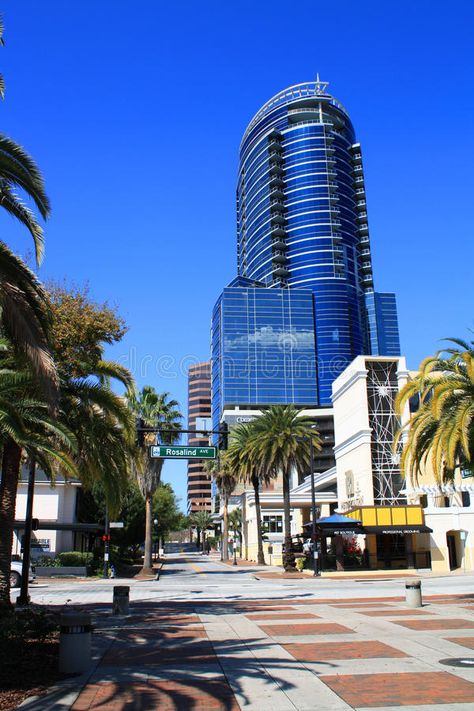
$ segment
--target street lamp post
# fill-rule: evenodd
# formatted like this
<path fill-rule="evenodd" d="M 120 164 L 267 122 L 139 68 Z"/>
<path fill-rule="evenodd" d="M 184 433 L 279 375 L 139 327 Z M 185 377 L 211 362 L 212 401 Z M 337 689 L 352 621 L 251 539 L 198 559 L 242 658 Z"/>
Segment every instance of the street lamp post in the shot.
<path fill-rule="evenodd" d="M 313 575 L 317 577 L 319 573 L 318 558 L 319 554 L 317 550 L 316 539 L 316 501 L 315 492 L 314 469 L 314 453 L 312 436 L 310 439 L 310 465 L 311 497 L 312 519 L 312 534 L 313 548 L 312 552 L 313 560 Z"/>
<path fill-rule="evenodd" d="M 237 566 L 237 549 L 236 545 L 237 537 L 237 533 L 235 528 L 234 526 L 233 549 L 233 566 Z"/>
<path fill-rule="evenodd" d="M 314 470 L 314 449 L 313 440 L 311 436 L 306 437 L 301 437 L 299 441 L 304 441 L 309 439 L 310 454 L 310 458 L 309 462 L 310 468 L 311 496 L 311 507 L 312 529 L 312 536 L 313 548 L 312 552 L 313 568 L 313 576 L 319 576 L 319 567 L 318 563 L 319 553 L 317 550 L 316 541 L 316 519 L 317 515 L 315 491 Z"/>
<path fill-rule="evenodd" d="M 158 559 L 157 552 L 159 549 L 159 540 L 158 537 L 155 541 L 155 561 Z M 155 537 L 158 523 L 158 519 L 156 517 L 153 522 L 154 523 L 155 531 Z"/>

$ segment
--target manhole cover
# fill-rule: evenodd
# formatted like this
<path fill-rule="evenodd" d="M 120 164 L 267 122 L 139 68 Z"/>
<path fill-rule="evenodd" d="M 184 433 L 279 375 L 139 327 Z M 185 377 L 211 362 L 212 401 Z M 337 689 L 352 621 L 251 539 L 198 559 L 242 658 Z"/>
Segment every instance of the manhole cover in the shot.
<path fill-rule="evenodd" d="M 474 667 L 474 658 L 448 658 L 439 660 L 441 664 L 456 667 Z"/>

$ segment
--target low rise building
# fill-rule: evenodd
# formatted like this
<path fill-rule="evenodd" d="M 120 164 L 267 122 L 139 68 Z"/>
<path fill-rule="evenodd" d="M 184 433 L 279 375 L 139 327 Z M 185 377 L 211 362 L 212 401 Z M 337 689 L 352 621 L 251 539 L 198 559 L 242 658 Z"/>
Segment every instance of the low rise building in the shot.
<path fill-rule="evenodd" d="M 406 425 L 418 403 L 412 401 L 399 416 L 396 411 L 395 400 L 399 391 L 414 375 L 408 371 L 404 357 L 358 356 L 333 383 L 333 401 L 335 432 L 335 448 L 339 509 L 348 516 L 361 521 L 365 531 L 367 559 L 371 568 L 398 567 L 427 568 L 439 573 L 453 570 L 474 570 L 474 555 L 472 535 L 474 528 L 474 484 L 472 478 L 462 480 L 462 472 L 458 471 L 452 486 L 437 483 L 428 463 L 422 476 L 416 482 L 410 477 L 404 480 L 400 467 L 400 458 L 403 442 L 396 443 L 396 434 L 401 426 Z"/>
<path fill-rule="evenodd" d="M 33 508 L 33 518 L 37 520 L 37 530 L 32 531 L 32 558 L 42 555 L 53 555 L 64 551 L 81 550 L 89 550 L 91 539 L 96 537 L 101 527 L 98 523 L 82 523 L 77 521 L 79 495 L 81 488 L 81 483 L 75 479 L 67 481 L 59 475 L 53 484 L 41 470 L 36 470 Z M 23 544 L 27 498 L 28 478 L 28 472 L 25 466 L 21 472 L 16 501 L 16 518 L 14 526 L 14 532 L 12 554 L 16 556 L 21 556 Z"/>

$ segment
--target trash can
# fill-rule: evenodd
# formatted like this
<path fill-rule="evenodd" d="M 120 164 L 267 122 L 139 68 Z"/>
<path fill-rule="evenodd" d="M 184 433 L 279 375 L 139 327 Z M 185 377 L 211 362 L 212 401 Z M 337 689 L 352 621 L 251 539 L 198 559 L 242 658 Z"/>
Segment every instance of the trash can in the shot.
<path fill-rule="evenodd" d="M 84 613 L 65 613 L 60 616 L 60 638 L 59 661 L 59 671 L 63 673 L 80 673 L 86 671 L 89 667 L 91 663 L 91 634 L 92 630 L 90 614 Z"/>
<path fill-rule="evenodd" d="M 114 586 L 113 591 L 113 602 L 112 615 L 129 615 L 129 596 L 130 586 Z"/>
<path fill-rule="evenodd" d="M 421 580 L 417 579 L 412 580 L 407 580 L 405 585 L 406 595 L 406 602 L 409 607 L 414 608 L 422 607 Z"/>

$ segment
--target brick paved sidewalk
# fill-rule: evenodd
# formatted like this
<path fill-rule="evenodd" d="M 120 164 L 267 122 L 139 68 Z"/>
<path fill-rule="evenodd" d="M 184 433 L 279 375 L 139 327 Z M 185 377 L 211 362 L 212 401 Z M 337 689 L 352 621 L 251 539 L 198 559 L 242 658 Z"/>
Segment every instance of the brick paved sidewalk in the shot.
<path fill-rule="evenodd" d="M 53 707 L 78 711 L 142 711 L 156 709 L 167 711 L 258 711 L 349 711 L 355 709 L 442 711 L 471 711 L 474 706 L 474 669 L 441 665 L 440 660 L 457 657 L 474 658 L 474 596 L 426 598 L 423 609 L 410 610 L 401 598 L 378 598 L 370 600 L 284 599 L 190 603 L 154 602 L 133 603 L 130 617 L 119 619 L 95 607 L 96 630 L 93 636 L 102 653 L 99 663 L 72 704 Z"/>

